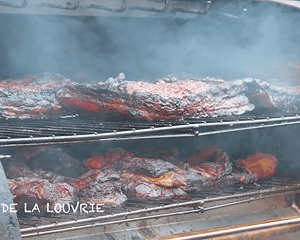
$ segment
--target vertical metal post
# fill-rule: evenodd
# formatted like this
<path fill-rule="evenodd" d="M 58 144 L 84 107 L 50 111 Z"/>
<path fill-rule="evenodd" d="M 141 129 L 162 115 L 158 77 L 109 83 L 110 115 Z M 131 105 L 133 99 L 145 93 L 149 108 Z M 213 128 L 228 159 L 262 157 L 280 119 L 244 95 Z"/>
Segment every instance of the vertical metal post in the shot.
<path fill-rule="evenodd" d="M 10 206 L 13 202 L 12 198 L 12 194 L 10 192 L 5 174 L 1 162 L 2 157 L 0 154 L 0 237 L 1 239 L 10 240 L 17 240 L 21 239 L 21 236 L 19 224 L 17 217 L 17 215 L 15 212 L 10 210 Z"/>

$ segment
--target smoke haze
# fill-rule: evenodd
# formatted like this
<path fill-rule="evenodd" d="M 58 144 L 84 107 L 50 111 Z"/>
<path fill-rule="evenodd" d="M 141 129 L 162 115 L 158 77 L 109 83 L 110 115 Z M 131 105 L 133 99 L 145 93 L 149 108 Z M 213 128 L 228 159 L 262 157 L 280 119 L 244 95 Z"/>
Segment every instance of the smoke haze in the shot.
<path fill-rule="evenodd" d="M 299 11 L 295 11 L 272 4 L 241 2 L 226 3 L 216 3 L 208 14 L 192 20 L 160 19 L 142 19 L 79 17 L 8 15 L 0 15 L 0 38 L 0 79 L 18 77 L 33 73 L 48 72 L 59 73 L 69 78 L 82 79 L 105 79 L 121 72 L 125 73 L 127 79 L 133 80 L 140 79 L 151 80 L 171 74 L 179 77 L 186 76 L 212 76 L 224 78 L 255 77 L 266 79 L 279 77 L 281 71 L 288 70 L 291 64 L 299 64 L 300 49 L 299 45 L 300 33 L 299 29 L 300 16 Z"/>

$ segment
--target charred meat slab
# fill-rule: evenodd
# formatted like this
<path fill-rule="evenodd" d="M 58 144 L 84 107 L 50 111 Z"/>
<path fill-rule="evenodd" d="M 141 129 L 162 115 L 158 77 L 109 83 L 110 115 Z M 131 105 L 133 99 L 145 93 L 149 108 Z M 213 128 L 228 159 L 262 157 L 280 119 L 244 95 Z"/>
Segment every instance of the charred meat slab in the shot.
<path fill-rule="evenodd" d="M 56 92 L 67 84 L 70 81 L 58 74 L 36 74 L 20 79 L 11 79 L 0 81 L 0 118 L 13 118 L 24 119 L 28 118 L 33 119 L 45 119 L 58 117 L 66 115 L 65 114 L 56 98 Z"/>
<path fill-rule="evenodd" d="M 85 173 L 78 178 L 73 180 L 70 179 L 66 181 L 74 188 L 78 198 L 81 202 L 91 204 L 103 204 L 105 208 L 107 206 L 119 207 L 123 205 L 127 198 L 124 194 L 121 189 L 121 185 L 119 181 L 120 177 L 119 175 L 113 172 L 108 172 L 110 171 L 105 172 L 98 170 L 92 170 Z"/>
<path fill-rule="evenodd" d="M 118 148 L 87 158 L 82 164 L 89 170 L 77 177 L 70 177 L 71 170 L 68 174 L 68 169 L 64 168 L 65 173 L 54 168 L 55 172 L 49 172 L 48 168 L 42 168 L 49 160 L 51 166 L 56 163 L 60 169 L 61 162 L 57 160 L 51 162 L 51 157 L 47 158 L 39 164 L 38 160 L 45 152 L 56 158 L 56 154 L 66 159 L 66 163 L 74 164 L 62 149 L 56 149 L 55 155 L 52 148 L 47 149 L 43 148 L 29 151 L 26 157 L 26 151 L 22 150 L 17 154 L 19 162 L 12 162 L 6 166 L 6 175 L 10 178 L 9 183 L 15 201 L 21 205 L 27 201 L 32 204 L 39 203 L 44 209 L 47 202 L 53 207 L 57 203 L 71 203 L 75 201 L 92 205 L 100 204 L 106 207 L 121 207 L 129 199 L 144 201 L 149 200 L 183 199 L 192 191 L 200 191 L 238 184 L 256 182 L 262 178 L 270 177 L 275 174 L 278 161 L 274 155 L 262 153 L 257 153 L 243 159 L 233 160 L 223 149 L 212 146 L 208 146 L 180 160 L 179 148 L 175 151 L 176 161 L 168 161 L 160 159 L 150 158 L 156 156 L 156 152 L 150 153 L 146 151 L 140 157 L 138 152 L 134 153 Z M 175 149 L 163 151 L 171 153 Z M 27 161 L 22 161 L 21 154 Z M 74 167 L 78 168 L 76 160 Z M 31 166 L 35 163 L 36 167 Z"/>
<path fill-rule="evenodd" d="M 85 160 L 85 166 L 90 169 L 111 169 L 121 160 L 127 157 L 131 157 L 133 156 L 132 153 L 131 153 L 120 148 L 118 148 L 112 151 L 107 151 L 105 154 L 101 155 L 95 155 Z"/>
<path fill-rule="evenodd" d="M 165 176 L 157 178 L 146 177 L 142 175 L 128 172 L 123 172 L 121 175 L 121 183 L 124 190 L 129 198 L 139 200 L 157 200 L 176 199 L 180 199 L 185 198 L 187 194 L 181 186 L 186 184 L 180 178 L 172 176 Z"/>
<path fill-rule="evenodd" d="M 185 118 L 208 117 L 216 117 L 238 115 L 251 111 L 255 108 L 249 101 L 242 88 L 238 87 L 233 83 L 223 81 L 217 82 L 196 81 L 188 80 L 184 81 L 168 82 L 162 81 L 154 83 L 127 81 L 117 81 L 113 80 L 98 84 L 88 85 L 72 84 L 65 88 L 58 91 L 57 98 L 61 105 L 65 108 L 88 114 L 118 115 L 127 118 L 134 118 L 146 120 L 181 120 Z"/>
<path fill-rule="evenodd" d="M 287 87 L 271 86 L 257 79 L 241 79 L 230 81 L 213 78 L 191 78 L 183 80 L 161 79 L 155 82 L 137 81 L 128 81 L 119 77 L 109 79 L 105 81 L 82 83 L 72 81 L 57 74 L 33 74 L 22 79 L 12 79 L 0 81 L 0 118 L 37 119 L 43 119 L 64 117 L 71 113 L 75 113 L 84 116 L 94 116 L 102 118 L 119 119 L 138 119 L 150 121 L 157 120 L 175 121 L 193 118 L 235 116 L 251 112 L 260 112 L 264 113 L 280 111 L 287 113 L 297 113 L 300 105 L 300 90 L 293 87 Z"/>
<path fill-rule="evenodd" d="M 49 210 L 53 210 L 55 205 L 58 204 L 62 205 L 65 204 L 72 204 L 75 202 L 74 189 L 69 184 L 65 183 L 52 183 L 45 179 L 33 178 L 24 177 L 13 180 L 9 179 L 9 186 L 15 203 L 18 203 L 18 208 L 22 211 L 26 204 L 28 208 L 33 208 L 36 203 L 39 207 L 40 211 L 45 212 Z"/>
<path fill-rule="evenodd" d="M 118 117 L 141 119 L 150 121 L 155 120 L 182 120 L 191 118 L 236 116 L 255 111 L 266 113 L 280 111 L 288 113 L 294 113 L 298 112 L 300 104 L 300 92 L 295 88 L 291 88 L 287 89 L 270 85 L 257 79 L 240 79 L 232 81 L 227 81 L 220 79 L 210 78 L 169 81 L 165 79 L 153 83 L 138 81 L 127 81 L 116 78 L 102 82 L 87 84 L 72 83 L 57 92 L 57 99 L 63 108 L 71 110 L 81 114 L 94 115 L 104 117 Z"/>
<path fill-rule="evenodd" d="M 278 161 L 273 155 L 269 154 L 259 153 L 255 153 L 257 154 L 252 155 L 245 159 L 242 159 L 235 161 L 235 163 L 237 167 L 240 171 L 245 172 L 253 176 L 254 180 L 254 181 L 258 181 L 258 179 L 272 176 L 275 174 Z"/>

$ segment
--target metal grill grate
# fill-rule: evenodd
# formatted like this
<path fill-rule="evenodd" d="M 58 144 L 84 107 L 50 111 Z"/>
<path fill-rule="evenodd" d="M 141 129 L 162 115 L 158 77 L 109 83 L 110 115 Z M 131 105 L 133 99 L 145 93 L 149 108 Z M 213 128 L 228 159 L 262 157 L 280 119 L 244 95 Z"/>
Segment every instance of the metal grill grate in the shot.
<path fill-rule="evenodd" d="M 251 202 L 262 199 L 269 198 L 280 195 L 300 192 L 300 180 L 278 177 L 272 178 L 263 180 L 258 183 L 245 185 L 240 184 L 216 190 L 213 189 L 189 194 L 188 199 L 175 201 L 174 200 L 166 201 L 145 201 L 141 202 L 135 201 L 128 201 L 124 207 L 119 209 L 110 209 L 88 218 L 84 216 L 76 214 L 64 215 L 60 214 L 37 218 L 19 217 L 21 228 L 22 237 L 29 237 L 52 233 L 84 229 L 99 226 L 105 226 L 113 224 L 119 224 L 129 222 L 160 218 L 185 214 L 198 213 L 202 213 L 208 211 Z"/>
<path fill-rule="evenodd" d="M 214 119 L 194 121 L 179 123 L 164 122 L 152 123 L 143 122 L 135 123 L 100 122 L 96 120 L 69 120 L 63 119 L 57 122 L 45 121 L 15 121 L 7 120 L 2 122 L 0 128 L 0 148 L 9 147 L 23 147 L 28 146 L 51 145 L 82 143 L 90 143 L 108 141 L 129 141 L 151 139 L 189 138 L 228 133 L 257 129 L 263 129 L 275 127 L 288 126 L 300 124 L 300 119 L 298 115 L 293 116 L 271 117 L 248 117 L 237 119 L 225 119 L 219 120 Z"/>

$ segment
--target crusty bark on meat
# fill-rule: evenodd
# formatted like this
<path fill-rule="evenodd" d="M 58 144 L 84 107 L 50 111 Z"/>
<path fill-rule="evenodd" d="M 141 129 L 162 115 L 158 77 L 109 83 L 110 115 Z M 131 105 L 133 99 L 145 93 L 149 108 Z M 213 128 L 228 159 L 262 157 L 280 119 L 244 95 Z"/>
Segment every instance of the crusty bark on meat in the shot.
<path fill-rule="evenodd" d="M 171 163 L 163 160 L 157 159 L 141 158 L 136 157 L 132 158 L 125 158 L 120 161 L 115 165 L 115 169 L 121 171 L 128 171 L 137 173 L 152 177 L 158 177 L 171 171 L 174 171 L 179 169 L 178 167 Z"/>
<path fill-rule="evenodd" d="M 232 174 L 232 164 L 228 155 L 225 151 L 221 149 L 214 146 L 210 146 L 200 150 L 193 154 L 192 154 L 185 158 L 185 162 L 188 164 L 185 166 L 186 172 L 187 185 L 186 190 L 199 189 L 197 190 L 204 188 L 218 186 L 220 185 L 219 181 L 223 181 L 228 175 Z"/>
<path fill-rule="evenodd" d="M 185 161 L 189 163 L 186 166 L 186 180 L 187 184 L 184 190 L 193 190 L 198 189 L 213 188 L 232 185 L 238 183 L 246 183 L 257 182 L 259 179 L 272 176 L 275 174 L 278 161 L 272 154 L 257 153 L 245 159 L 241 159 L 230 162 L 228 154 L 221 149 L 211 146 L 206 148 L 187 157 Z M 235 168 L 231 167 L 234 163 Z"/>
<path fill-rule="evenodd" d="M 182 120 L 190 118 L 236 116 L 254 111 L 266 113 L 279 111 L 287 113 L 293 113 L 297 112 L 300 106 L 300 91 L 295 88 L 284 88 L 270 85 L 257 79 L 240 79 L 232 81 L 227 81 L 219 79 L 206 78 L 197 80 L 192 79 L 172 81 L 161 80 L 154 83 L 138 81 L 122 81 L 119 79 L 110 79 L 105 82 L 86 84 L 73 83 L 62 89 L 57 92 L 57 99 L 64 108 L 74 110 L 75 112 L 96 115 L 105 118 L 115 116 L 148 120 Z"/>
<path fill-rule="evenodd" d="M 181 182 L 177 182 L 178 178 L 171 179 L 170 176 L 164 176 L 157 178 L 146 177 L 142 175 L 124 171 L 121 174 L 121 181 L 122 187 L 125 191 L 127 196 L 131 199 L 142 200 L 156 200 L 177 199 L 181 199 L 185 198 L 187 194 L 184 190 L 182 186 L 186 185 L 181 178 Z M 166 187 L 162 182 L 166 181 L 173 187 Z M 172 180 L 178 183 L 176 184 L 173 183 Z"/>
<path fill-rule="evenodd" d="M 39 208 L 42 212 L 47 212 L 47 204 L 49 205 L 48 207 L 49 211 L 54 209 L 55 204 L 73 204 L 75 201 L 74 191 L 73 187 L 66 183 L 52 183 L 45 179 L 36 178 L 28 177 L 22 177 L 13 180 L 11 179 L 8 180 L 9 185 L 13 198 L 14 202 L 18 204 L 17 206 L 19 210 L 23 210 L 24 204 L 26 203 L 28 207 L 27 209 L 32 209 L 35 204 L 38 204 Z"/>
<path fill-rule="evenodd" d="M 222 178 L 223 176 L 232 173 L 232 164 L 228 155 L 225 151 L 221 149 L 214 146 L 210 146 L 199 151 L 187 157 L 184 161 L 188 163 L 187 170 L 191 172 L 196 172 L 209 180 L 214 180 Z"/>
<path fill-rule="evenodd" d="M 191 118 L 237 116 L 254 111 L 264 113 L 280 111 L 284 113 L 297 113 L 300 108 L 300 89 L 293 87 L 271 86 L 257 79 L 241 79 L 230 81 L 212 78 L 190 79 L 171 81 L 167 79 L 162 79 L 154 83 L 142 81 L 124 81 L 118 78 L 100 82 L 78 83 L 67 79 L 57 74 L 44 73 L 31 75 L 22 79 L 12 79 L 0 81 L 0 118 L 39 119 L 57 118 L 65 116 L 70 112 L 84 115 L 115 119 L 115 117 L 130 119 L 157 120 L 182 120 Z"/>
<path fill-rule="evenodd" d="M 154 159 L 143 157 L 133 157 L 132 154 L 121 149 L 117 149 L 114 151 L 109 151 L 102 155 L 97 155 L 87 159 L 85 163 L 90 169 L 97 168 L 104 170 L 107 172 L 112 171 L 116 171 L 120 173 L 120 180 L 122 188 L 126 193 L 127 196 L 133 199 L 142 200 L 158 200 L 176 198 L 184 198 L 186 194 L 182 187 L 186 185 L 185 171 L 170 162 L 158 159 Z M 80 181 L 79 184 L 85 185 L 85 181 Z M 94 173 L 91 170 L 90 173 Z"/>
<path fill-rule="evenodd" d="M 111 169 L 121 160 L 127 157 L 131 157 L 133 156 L 132 153 L 129 152 L 120 148 L 118 148 L 116 149 L 111 151 L 107 151 L 105 154 L 101 155 L 95 155 L 85 160 L 85 166 L 89 169 Z"/>
<path fill-rule="evenodd" d="M 23 204 L 26 200 L 32 204 L 38 202 L 44 206 L 46 201 L 50 202 L 52 207 L 55 203 L 61 203 L 59 198 L 65 198 L 67 202 L 78 201 L 91 204 L 103 204 L 108 207 L 119 207 L 123 205 L 127 199 L 142 200 L 156 200 L 179 199 L 185 198 L 188 192 L 197 190 L 199 192 L 210 189 L 215 189 L 236 184 L 256 182 L 260 179 L 275 175 L 278 160 L 272 154 L 257 153 L 244 159 L 239 159 L 234 161 L 230 160 L 230 156 L 223 150 L 214 146 L 204 148 L 190 155 L 185 158 L 181 167 L 165 160 L 142 157 L 136 157 L 131 153 L 119 148 L 112 151 L 108 151 L 104 154 L 91 157 L 85 161 L 85 165 L 92 169 L 76 178 L 72 178 L 49 172 L 38 169 L 34 171 L 30 170 L 25 164 L 21 163 L 12 162 L 5 168 L 8 178 L 15 178 L 9 182 L 15 202 Z M 30 157 L 39 155 L 41 151 L 37 151 L 37 155 L 30 152 Z M 57 199 L 52 195 L 57 195 Z"/>
<path fill-rule="evenodd" d="M 256 154 L 249 156 L 245 159 L 240 159 L 235 161 L 235 164 L 238 169 L 238 171 L 244 172 L 248 174 L 253 176 L 253 181 L 258 181 L 259 179 L 269 177 L 274 175 L 276 171 L 276 168 L 278 164 L 278 161 L 275 156 L 274 156 L 270 154 L 260 153 L 256 153 Z M 247 182 L 247 179 L 241 179 L 243 182 Z"/>
<path fill-rule="evenodd" d="M 178 148 L 174 147 L 170 149 L 165 149 L 160 151 L 153 149 L 146 151 L 142 152 L 142 150 L 134 152 L 135 154 L 120 148 L 110 151 L 105 152 L 107 153 L 95 155 L 86 159 L 84 162 L 86 167 L 89 169 L 107 169 L 124 170 L 132 168 L 147 174 L 149 170 L 153 172 L 148 174 L 154 176 L 153 171 L 157 171 L 156 175 L 160 175 L 159 171 L 166 171 L 166 168 L 173 169 L 183 164 L 179 159 L 178 152 Z M 135 155 L 140 157 L 134 157 Z M 139 170 L 136 168 L 142 168 Z M 161 166 L 163 163 L 164 167 Z M 153 169 L 155 166 L 156 170 Z"/>
<path fill-rule="evenodd" d="M 20 177 L 13 179 L 9 179 L 8 181 L 14 202 L 18 204 L 20 210 L 24 207 L 24 203 L 27 203 L 28 209 L 33 207 L 37 202 L 42 212 L 46 212 L 47 203 L 50 205 L 48 209 L 52 210 L 55 204 L 62 204 L 67 203 L 72 204 L 77 201 L 89 204 L 102 204 L 106 207 L 121 207 L 127 199 L 126 195 L 122 192 L 120 178 L 118 174 L 111 172 L 104 172 L 97 170 L 92 170 L 75 179 L 71 178 L 68 178 L 48 172 L 40 171 L 37 172 L 27 171 L 28 176 Z"/>
<path fill-rule="evenodd" d="M 148 120 L 181 120 L 186 118 L 209 117 L 216 117 L 236 115 L 240 115 L 246 112 L 252 111 L 255 107 L 249 101 L 242 88 L 233 83 L 222 81 L 211 82 L 207 81 L 195 81 L 191 80 L 171 82 L 162 81 L 154 83 L 127 81 L 118 81 L 115 80 L 102 83 L 85 85 L 83 84 L 71 84 L 67 87 L 58 91 L 57 98 L 60 103 L 64 108 L 87 114 L 93 114 L 104 117 L 109 115 Z"/>
<path fill-rule="evenodd" d="M 28 118 L 33 119 L 42 119 L 55 118 L 66 115 L 63 111 L 59 103 L 56 98 L 56 92 L 67 84 L 69 80 L 57 74 L 34 74 L 21 79 L 11 79 L 0 81 L 0 114 L 2 118 L 13 118 L 24 119 Z"/>
<path fill-rule="evenodd" d="M 123 171 L 129 171 L 138 173 L 142 174 L 146 176 L 157 177 L 167 173 L 172 170 L 179 169 L 177 166 L 170 162 L 164 160 L 158 159 L 153 159 L 145 157 L 134 157 L 133 154 L 120 148 L 118 148 L 112 151 L 108 151 L 102 155 L 96 155 L 89 158 L 84 161 L 85 165 L 90 169 L 108 169 L 120 172 Z"/>
<path fill-rule="evenodd" d="M 179 152 L 179 148 L 175 146 L 171 147 L 156 146 L 154 147 L 149 147 L 145 149 L 141 149 L 141 148 L 133 150 L 135 156 L 142 157 L 140 158 L 159 159 L 164 160 L 173 164 L 177 166 L 182 168 L 184 163 L 180 160 Z"/>
<path fill-rule="evenodd" d="M 104 208 L 106 206 L 121 207 L 127 199 L 126 195 L 122 192 L 121 185 L 119 181 L 120 177 L 119 174 L 109 171 L 104 172 L 99 170 L 91 170 L 81 175 L 81 176 L 76 179 L 68 179 L 67 181 L 70 185 L 74 187 L 76 195 L 77 195 L 81 202 L 85 203 L 94 204 L 104 204 Z"/>

